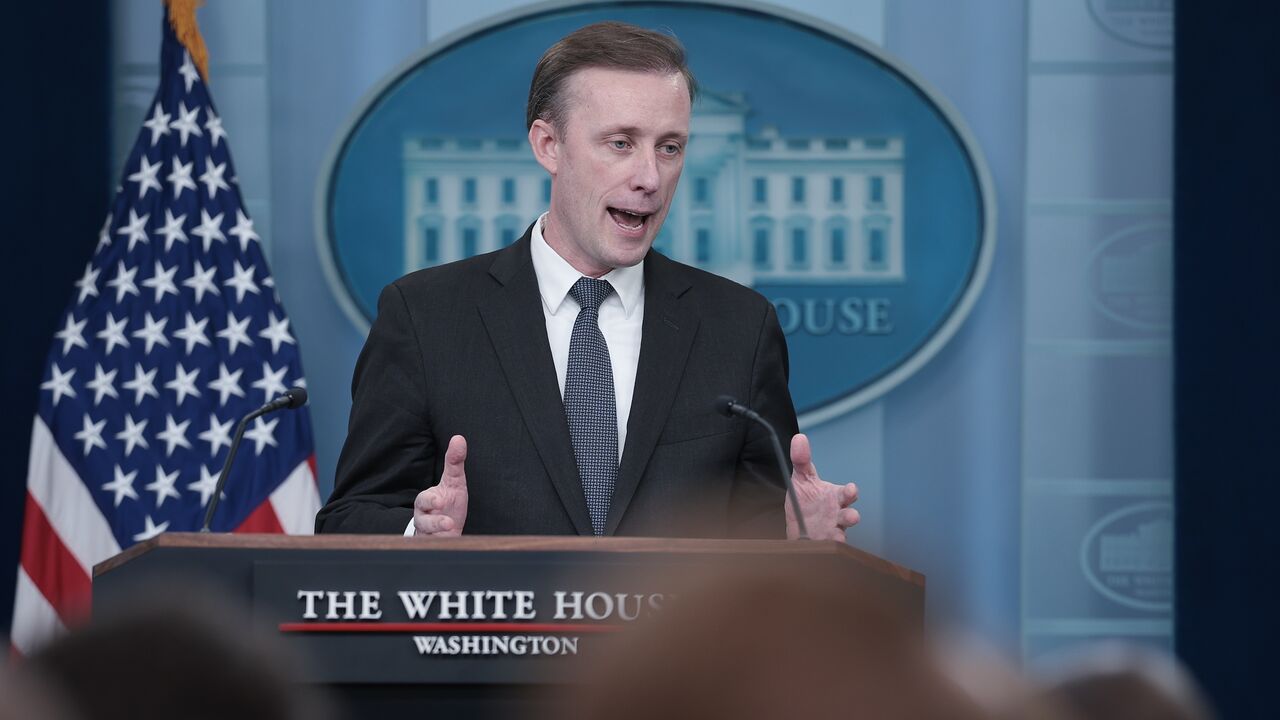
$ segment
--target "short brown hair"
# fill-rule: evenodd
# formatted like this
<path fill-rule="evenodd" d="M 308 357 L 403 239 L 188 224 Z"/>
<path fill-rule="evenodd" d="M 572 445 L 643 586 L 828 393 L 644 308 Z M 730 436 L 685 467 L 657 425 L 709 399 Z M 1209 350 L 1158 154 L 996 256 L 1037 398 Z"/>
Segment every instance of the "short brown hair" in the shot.
<path fill-rule="evenodd" d="M 684 75 L 691 103 L 696 96 L 696 81 L 686 62 L 685 49 L 673 35 L 657 32 L 627 23 L 608 21 L 585 26 L 567 35 L 549 48 L 540 58 L 533 75 L 526 110 L 526 125 L 527 129 L 539 118 L 555 126 L 564 115 L 565 103 L 564 83 L 573 73 L 584 68 L 596 67 Z"/>

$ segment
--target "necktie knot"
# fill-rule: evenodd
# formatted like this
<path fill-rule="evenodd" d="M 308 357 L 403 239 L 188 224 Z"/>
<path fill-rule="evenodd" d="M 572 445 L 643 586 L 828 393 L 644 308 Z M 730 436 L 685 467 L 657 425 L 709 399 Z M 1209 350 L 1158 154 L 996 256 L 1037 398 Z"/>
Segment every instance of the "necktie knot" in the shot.
<path fill-rule="evenodd" d="M 608 281 L 595 278 L 581 277 L 574 284 L 569 292 L 582 309 L 598 311 L 600 306 L 608 296 L 614 292 L 614 288 Z"/>

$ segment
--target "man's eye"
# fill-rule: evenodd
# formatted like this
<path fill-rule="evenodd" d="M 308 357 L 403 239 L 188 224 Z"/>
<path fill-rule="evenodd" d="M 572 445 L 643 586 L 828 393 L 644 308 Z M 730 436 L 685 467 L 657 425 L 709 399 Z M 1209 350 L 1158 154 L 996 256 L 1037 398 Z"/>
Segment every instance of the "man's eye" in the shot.
<path fill-rule="evenodd" d="M 669 155 L 677 155 L 682 151 L 679 145 L 672 144 L 662 145 L 661 148 L 662 152 Z"/>
<path fill-rule="evenodd" d="M 625 149 L 629 147 L 629 143 L 624 140 L 615 140 L 611 141 L 611 145 L 616 149 L 620 150 Z"/>

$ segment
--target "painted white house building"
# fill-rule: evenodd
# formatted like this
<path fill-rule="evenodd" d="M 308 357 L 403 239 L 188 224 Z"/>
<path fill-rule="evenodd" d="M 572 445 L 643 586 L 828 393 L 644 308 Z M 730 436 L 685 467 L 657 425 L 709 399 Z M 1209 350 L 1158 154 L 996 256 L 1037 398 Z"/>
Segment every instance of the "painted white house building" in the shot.
<path fill-rule="evenodd" d="M 742 95 L 703 93 L 695 107 L 683 174 L 672 208 L 654 246 L 668 256 L 750 285 L 806 283 L 896 283 L 904 281 L 903 204 L 903 142 L 901 138 L 841 137 L 784 137 L 772 126 L 755 136 L 745 135 L 745 119 L 749 109 Z M 513 242 L 550 203 L 550 179 L 533 158 L 525 138 L 473 140 L 417 137 L 405 140 L 403 157 L 405 223 L 404 268 L 406 272 L 487 252 Z"/>

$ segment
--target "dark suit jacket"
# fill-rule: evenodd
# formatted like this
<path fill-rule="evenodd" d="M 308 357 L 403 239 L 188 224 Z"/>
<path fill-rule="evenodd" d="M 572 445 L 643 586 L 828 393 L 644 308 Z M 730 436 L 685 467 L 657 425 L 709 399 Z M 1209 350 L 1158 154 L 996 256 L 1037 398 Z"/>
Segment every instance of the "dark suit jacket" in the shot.
<path fill-rule="evenodd" d="M 317 516 L 316 532 L 402 533 L 410 521 L 414 496 L 440 479 L 448 439 L 456 433 L 467 437 L 468 534 L 592 534 L 546 331 L 528 231 L 517 243 L 499 251 L 407 275 L 383 289 L 378 314 L 356 366 L 348 436 L 339 461 L 333 496 Z M 627 435 L 606 528 L 609 535 L 783 537 L 783 487 L 768 437 L 758 427 L 717 413 L 715 398 L 727 393 L 750 405 L 775 424 L 784 444 L 798 429 L 788 386 L 786 344 L 771 303 L 750 289 L 650 252 L 645 263 L 645 305 L 640 356 Z"/>

